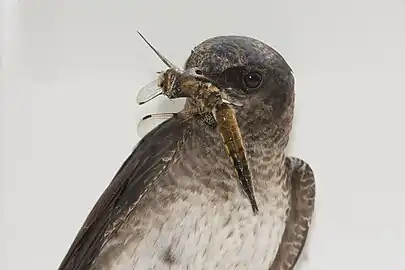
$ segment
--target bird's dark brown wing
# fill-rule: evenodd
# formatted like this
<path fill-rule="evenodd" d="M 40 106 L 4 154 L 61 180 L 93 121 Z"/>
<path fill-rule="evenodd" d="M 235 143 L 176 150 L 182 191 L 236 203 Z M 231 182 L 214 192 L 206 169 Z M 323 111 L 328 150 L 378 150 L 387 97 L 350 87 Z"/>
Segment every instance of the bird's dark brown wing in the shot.
<path fill-rule="evenodd" d="M 132 205 L 137 201 L 145 190 L 145 186 L 153 179 L 157 177 L 159 173 L 163 172 L 180 145 L 183 141 L 183 137 L 190 123 L 177 117 L 174 117 L 161 124 L 150 132 L 139 142 L 137 146 L 121 167 L 110 184 L 99 199 L 82 226 L 61 264 L 59 270 L 87 270 L 99 252 L 104 241 L 109 238 L 114 228 L 118 228 L 123 219 L 121 218 L 129 208 Z"/>
<path fill-rule="evenodd" d="M 314 210 L 315 196 L 315 180 L 313 172 L 309 165 L 304 161 L 300 159 L 291 157 L 287 159 L 287 165 L 291 170 L 291 196 L 289 216 L 286 223 L 286 227 L 277 253 L 273 263 L 272 264 L 269 269 L 272 270 L 292 270 L 295 266 L 305 245 Z"/>

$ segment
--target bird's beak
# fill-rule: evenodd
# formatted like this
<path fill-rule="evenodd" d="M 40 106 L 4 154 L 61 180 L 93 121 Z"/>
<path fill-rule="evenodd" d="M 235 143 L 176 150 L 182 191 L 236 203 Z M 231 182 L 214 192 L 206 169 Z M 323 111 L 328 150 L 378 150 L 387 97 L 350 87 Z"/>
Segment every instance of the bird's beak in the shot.
<path fill-rule="evenodd" d="M 227 97 L 223 97 L 222 100 L 223 103 L 231 105 L 238 107 L 242 107 L 243 105 L 243 104 L 237 101 L 232 99 L 233 98 Z"/>
<path fill-rule="evenodd" d="M 220 85 L 217 81 L 207 74 L 202 71 L 198 68 L 190 68 L 183 71 L 177 80 L 178 82 L 177 87 L 183 88 L 183 92 L 190 92 L 184 96 L 188 97 L 192 97 L 194 95 L 191 93 L 197 90 L 195 86 L 199 87 L 201 82 L 210 84 L 210 86 L 205 89 L 207 96 L 209 96 L 208 92 L 209 93 L 217 93 L 220 97 L 220 103 L 223 103 L 239 107 L 243 105 L 241 103 L 233 99 L 227 95 L 225 89 L 219 86 Z M 191 86 L 189 90 L 188 87 L 181 87 L 186 85 Z"/>
<path fill-rule="evenodd" d="M 210 83 L 214 87 L 216 92 L 220 93 L 222 99 L 221 102 L 227 104 L 235 106 L 240 107 L 244 105 L 239 102 L 226 95 L 226 88 L 221 87 L 219 82 L 214 79 L 215 77 L 208 74 L 207 74 L 199 69 L 200 68 L 195 68 L 190 68 L 182 72 L 178 79 L 179 82 L 183 82 L 188 81 L 191 85 L 193 81 L 196 82 L 203 82 Z"/>

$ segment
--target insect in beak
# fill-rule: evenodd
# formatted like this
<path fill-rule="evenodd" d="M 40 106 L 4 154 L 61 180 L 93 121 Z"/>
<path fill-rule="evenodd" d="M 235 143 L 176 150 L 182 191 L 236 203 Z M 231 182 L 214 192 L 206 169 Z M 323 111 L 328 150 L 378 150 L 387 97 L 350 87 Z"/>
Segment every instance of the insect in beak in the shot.
<path fill-rule="evenodd" d="M 159 74 L 159 77 L 141 89 L 138 93 L 137 100 L 138 104 L 143 104 L 162 94 L 171 99 L 186 97 L 193 102 L 193 110 L 179 112 L 183 116 L 189 114 L 193 116 L 204 115 L 214 118 L 209 121 L 214 123 L 222 137 L 225 149 L 233 164 L 240 185 L 244 193 L 248 198 L 251 204 L 254 214 L 258 212 L 258 208 L 252 184 L 252 176 L 247 162 L 243 139 L 239 127 L 234 110 L 230 107 L 235 106 L 239 107 L 244 105 L 229 98 L 223 88 L 217 87 L 217 83 L 204 75 L 204 73 L 201 69 L 194 67 L 183 71 L 175 66 L 166 58 L 162 55 L 138 32 L 141 37 L 158 56 L 169 68 L 165 71 Z M 148 129 L 143 127 L 149 122 L 153 122 L 156 120 L 166 120 L 178 114 L 176 113 L 165 113 L 161 114 L 149 115 L 141 120 L 138 126 L 138 135 L 144 130 Z"/>
<path fill-rule="evenodd" d="M 155 53 L 159 58 L 168 68 L 167 70 L 158 73 L 158 78 L 157 78 L 140 89 L 137 96 L 137 103 L 141 105 L 146 103 L 161 95 L 165 95 L 171 99 L 184 97 L 188 97 L 191 95 L 184 89 L 178 89 L 190 83 L 195 87 L 199 83 L 210 81 L 199 68 L 192 68 L 185 70 L 180 69 L 171 62 L 156 49 L 138 30 L 137 32 L 144 41 Z"/>
<path fill-rule="evenodd" d="M 144 41 L 155 53 L 164 64 L 169 68 L 165 71 L 158 72 L 158 78 L 152 81 L 143 87 L 141 89 L 138 93 L 137 98 L 137 103 L 140 105 L 144 104 L 165 93 L 167 89 L 171 89 L 175 84 L 176 80 L 183 71 L 172 63 L 155 48 L 138 30 L 137 32 Z"/>
<path fill-rule="evenodd" d="M 185 97 L 190 97 L 193 95 L 186 88 L 194 89 L 199 89 L 204 82 L 210 82 L 213 86 L 217 83 L 205 75 L 201 69 L 195 67 L 185 70 L 180 69 L 172 63 L 164 56 L 138 31 L 137 32 L 145 42 L 155 53 L 168 68 L 166 71 L 158 72 L 158 78 L 149 83 L 140 89 L 137 96 L 137 103 L 141 105 L 146 103 L 161 95 L 165 95 L 171 99 Z M 240 107 L 243 105 L 238 102 L 232 101 L 221 95 L 222 102 L 234 106 Z M 219 89 L 221 88 L 209 87 L 211 89 Z"/>

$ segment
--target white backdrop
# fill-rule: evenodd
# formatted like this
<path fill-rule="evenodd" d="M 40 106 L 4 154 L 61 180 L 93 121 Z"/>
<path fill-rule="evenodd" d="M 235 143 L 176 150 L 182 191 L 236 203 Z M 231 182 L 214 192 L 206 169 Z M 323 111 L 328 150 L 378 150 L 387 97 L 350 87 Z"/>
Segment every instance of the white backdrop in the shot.
<path fill-rule="evenodd" d="M 2 211 L 2 256 L 0 269 L 13 270 L 25 269 L 46 270 L 56 269 L 92 207 L 139 139 L 136 129 L 139 119 L 147 113 L 172 110 L 180 105 L 160 99 L 140 107 L 135 104 L 137 90 L 152 79 L 164 66 L 136 34 L 138 29 L 163 53 L 178 65 L 182 65 L 193 47 L 208 37 L 232 34 L 256 37 L 273 46 L 284 56 L 295 72 L 297 97 L 296 117 L 290 153 L 308 160 L 315 172 L 317 183 L 316 222 L 308 247 L 309 256 L 305 269 L 317 270 L 366 269 L 405 270 L 404 240 L 405 210 L 403 153 L 405 149 L 403 78 L 405 74 L 405 2 L 401 0 L 371 1 L 336 0 L 230 1 L 171 1 L 55 0 L 17 1 L 7 0 L 3 3 L 2 60 L 2 141 L 3 145 Z"/>

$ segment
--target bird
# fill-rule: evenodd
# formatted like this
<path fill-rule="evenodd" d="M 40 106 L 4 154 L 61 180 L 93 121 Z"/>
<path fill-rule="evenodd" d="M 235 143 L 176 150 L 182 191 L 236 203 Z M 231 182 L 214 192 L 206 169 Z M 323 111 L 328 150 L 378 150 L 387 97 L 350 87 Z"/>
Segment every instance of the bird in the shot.
<path fill-rule="evenodd" d="M 315 208 L 315 177 L 311 166 L 303 159 L 287 155 L 286 150 L 292 128 L 295 102 L 295 82 L 292 69 L 280 53 L 265 43 L 252 37 L 233 35 L 210 37 L 193 48 L 185 64 L 186 69 L 196 67 L 217 83 L 228 96 L 242 105 L 235 111 L 251 172 L 259 213 L 253 213 L 250 204 L 238 186 L 237 177 L 217 131 L 206 127 L 198 118 L 190 117 L 186 119 L 174 115 L 154 128 L 142 138 L 122 165 L 89 214 L 59 266 L 59 270 L 160 269 L 248 269 L 293 270 L 305 246 Z M 193 106 L 192 101 L 186 100 L 184 111 Z"/>

